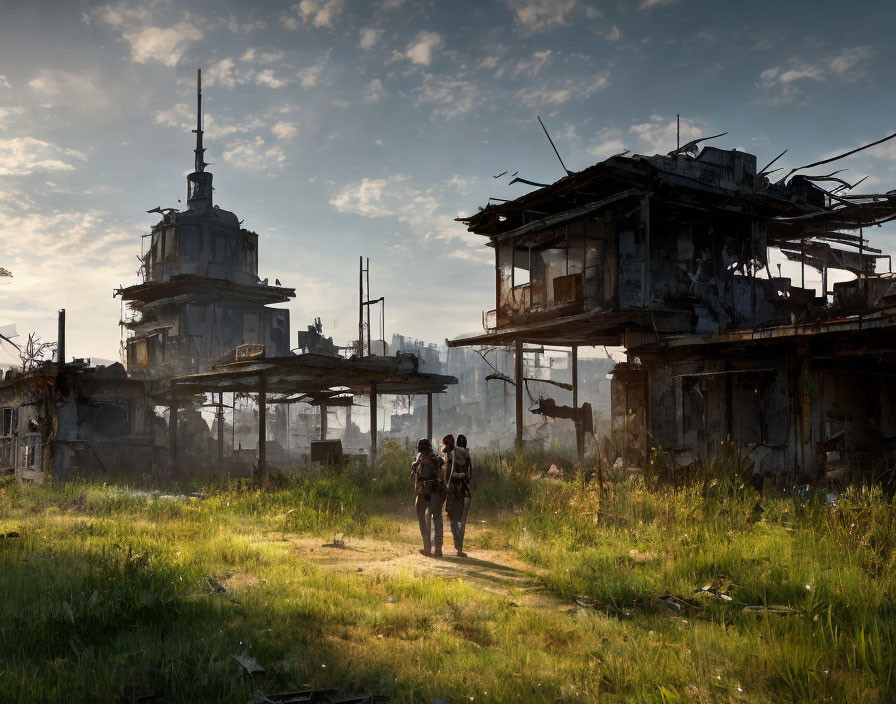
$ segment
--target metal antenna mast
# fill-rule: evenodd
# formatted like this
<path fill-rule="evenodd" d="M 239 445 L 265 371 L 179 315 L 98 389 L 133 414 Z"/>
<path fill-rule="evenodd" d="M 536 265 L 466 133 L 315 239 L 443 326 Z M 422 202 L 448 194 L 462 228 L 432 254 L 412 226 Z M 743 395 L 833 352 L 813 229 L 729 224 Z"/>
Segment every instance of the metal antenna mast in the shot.
<path fill-rule="evenodd" d="M 197 124 L 196 129 L 192 131 L 197 135 L 195 153 L 195 172 L 203 172 L 205 164 L 204 159 L 203 137 L 202 122 L 202 101 L 201 78 L 201 69 L 197 69 Z"/>

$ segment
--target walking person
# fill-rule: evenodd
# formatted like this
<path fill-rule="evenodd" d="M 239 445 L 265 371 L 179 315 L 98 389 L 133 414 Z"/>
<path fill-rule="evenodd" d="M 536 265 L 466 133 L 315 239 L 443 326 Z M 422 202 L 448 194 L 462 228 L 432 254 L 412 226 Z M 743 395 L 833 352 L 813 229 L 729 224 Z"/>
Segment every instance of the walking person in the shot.
<path fill-rule="evenodd" d="M 415 478 L 415 506 L 424 547 L 420 552 L 425 556 L 441 557 L 443 540 L 442 508 L 444 500 L 444 461 L 433 451 L 430 441 L 426 438 L 421 438 L 417 444 L 417 453 L 412 466 L 412 472 Z"/>
<path fill-rule="evenodd" d="M 452 435 L 447 436 L 443 439 L 447 477 L 447 492 L 446 509 L 454 542 L 457 557 L 467 557 L 463 550 L 463 545 L 467 516 L 472 496 L 470 486 L 470 482 L 472 474 L 472 461 L 467 445 L 467 438 L 462 434 L 457 437 L 456 443 Z"/>

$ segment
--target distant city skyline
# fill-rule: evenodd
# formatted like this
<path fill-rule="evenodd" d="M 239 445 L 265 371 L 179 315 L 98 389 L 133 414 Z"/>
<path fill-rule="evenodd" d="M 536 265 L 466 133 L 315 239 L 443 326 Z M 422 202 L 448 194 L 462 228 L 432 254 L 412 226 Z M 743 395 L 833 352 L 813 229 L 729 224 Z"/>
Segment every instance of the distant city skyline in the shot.
<path fill-rule="evenodd" d="M 14 274 L 0 280 L 0 323 L 55 340 L 57 308 L 68 309 L 68 355 L 119 360 L 119 303 L 112 291 L 136 282 L 142 238 L 158 217 L 144 211 L 185 201 L 185 176 L 193 167 L 196 68 L 203 68 L 206 158 L 215 177 L 215 201 L 259 234 L 259 275 L 297 289 L 290 308 L 293 336 L 318 317 L 340 345 L 357 336 L 357 257 L 371 258 L 371 296 L 386 298 L 385 337 L 398 333 L 436 343 L 478 328 L 482 311 L 494 307 L 493 260 L 483 238 L 470 234 L 454 218 L 473 213 L 491 197 L 515 198 L 532 187 L 508 184 L 513 173 L 537 182 L 554 181 L 564 174 L 535 117 L 542 116 L 568 168 L 577 171 L 622 150 L 663 154 L 676 146 L 676 114 L 681 114 L 681 141 L 728 131 L 713 145 L 750 151 L 763 166 L 784 149 L 780 172 L 894 133 L 892 89 L 896 55 L 889 35 L 896 10 L 889 2 L 864 3 L 860 14 L 840 3 L 753 3 L 747 6 L 696 0 L 518 0 L 444 3 L 403 1 L 192 2 L 188 9 L 169 1 L 0 3 L 0 265 Z M 896 189 L 896 140 L 832 165 L 867 193 Z M 896 227 L 867 233 L 873 246 L 896 252 Z"/>

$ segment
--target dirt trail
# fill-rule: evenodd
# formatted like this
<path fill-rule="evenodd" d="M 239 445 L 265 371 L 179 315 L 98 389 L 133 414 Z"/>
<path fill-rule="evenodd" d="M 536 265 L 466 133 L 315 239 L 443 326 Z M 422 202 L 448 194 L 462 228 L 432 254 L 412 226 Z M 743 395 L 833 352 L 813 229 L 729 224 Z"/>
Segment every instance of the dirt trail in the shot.
<path fill-rule="evenodd" d="M 316 564 L 347 572 L 405 573 L 441 577 L 448 579 L 460 579 L 469 584 L 520 606 L 564 612 L 570 611 L 570 604 L 554 598 L 540 587 L 537 577 L 537 570 L 506 550 L 475 549 L 476 537 L 483 529 L 478 525 L 467 525 L 467 542 L 474 547 L 467 548 L 468 558 L 459 558 L 454 555 L 450 533 L 446 535 L 445 545 L 446 551 L 442 558 L 425 557 L 419 553 L 419 530 L 415 521 L 403 520 L 394 540 L 366 538 L 348 538 L 335 542 L 307 537 L 287 538 L 302 557 Z"/>

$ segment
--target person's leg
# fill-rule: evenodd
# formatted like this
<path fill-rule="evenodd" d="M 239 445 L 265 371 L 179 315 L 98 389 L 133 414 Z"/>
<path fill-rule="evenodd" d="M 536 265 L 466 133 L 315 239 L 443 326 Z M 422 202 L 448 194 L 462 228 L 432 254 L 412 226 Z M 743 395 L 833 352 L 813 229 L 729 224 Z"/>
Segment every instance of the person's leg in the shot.
<path fill-rule="evenodd" d="M 443 540 L 443 529 L 442 514 L 444 499 L 444 495 L 438 492 L 433 492 L 430 498 L 430 512 L 433 528 L 433 541 L 432 545 L 435 555 L 441 556 Z"/>
<path fill-rule="evenodd" d="M 449 521 L 456 552 L 461 552 L 462 538 L 460 532 L 460 524 L 462 519 L 463 505 L 463 496 L 457 496 L 452 492 L 447 496 L 446 507 L 446 511 Z"/>
<path fill-rule="evenodd" d="M 462 500 L 462 504 L 463 508 L 461 514 L 458 531 L 458 548 L 457 546 L 458 553 L 463 553 L 463 544 L 468 513 L 472 497 L 466 496 Z"/>
<path fill-rule="evenodd" d="M 431 549 L 430 534 L 430 527 L 427 514 L 429 507 L 429 499 L 417 494 L 415 502 L 415 506 L 420 530 L 423 541 L 423 552 L 428 555 Z"/>

